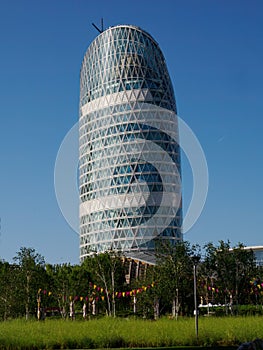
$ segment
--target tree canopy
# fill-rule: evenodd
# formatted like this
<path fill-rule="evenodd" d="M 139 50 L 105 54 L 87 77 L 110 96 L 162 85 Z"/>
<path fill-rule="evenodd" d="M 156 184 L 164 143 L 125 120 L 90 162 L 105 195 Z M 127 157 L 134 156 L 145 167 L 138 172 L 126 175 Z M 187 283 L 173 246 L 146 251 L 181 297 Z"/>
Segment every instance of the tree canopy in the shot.
<path fill-rule="evenodd" d="M 197 246 L 191 246 L 189 242 L 180 242 L 175 246 L 161 245 L 156 248 L 156 265 L 143 265 L 143 273 L 131 276 L 132 264 L 140 270 L 142 263 L 135 261 L 128 261 L 118 253 L 112 251 L 91 256 L 78 265 L 65 264 L 57 265 L 47 264 L 43 256 L 31 248 L 22 247 L 17 253 L 12 264 L 0 260 L 0 274 L 1 280 L 6 282 L 0 284 L 0 319 L 4 320 L 16 317 L 36 317 L 37 313 L 65 318 L 78 316 L 86 318 L 95 317 L 99 314 L 114 316 L 135 314 L 139 316 L 156 318 L 162 315 L 167 314 L 176 318 L 180 315 L 193 315 L 193 266 L 192 255 L 201 253 L 201 260 L 197 268 L 198 303 L 202 306 L 219 304 L 227 306 L 226 312 L 237 313 L 240 305 L 256 305 L 262 303 L 263 295 L 263 272 L 262 267 L 256 266 L 253 252 L 245 249 L 241 243 L 232 248 L 229 241 L 220 241 L 217 247 L 210 242 L 202 249 Z"/>

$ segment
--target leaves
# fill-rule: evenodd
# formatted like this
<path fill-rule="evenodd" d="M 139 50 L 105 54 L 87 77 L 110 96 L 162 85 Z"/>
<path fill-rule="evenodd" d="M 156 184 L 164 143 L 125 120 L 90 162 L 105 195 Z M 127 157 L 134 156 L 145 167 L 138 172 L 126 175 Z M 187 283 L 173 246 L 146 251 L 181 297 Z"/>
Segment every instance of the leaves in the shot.
<path fill-rule="evenodd" d="M 0 279 L 6 283 L 0 283 L 0 318 L 4 320 L 10 318 L 25 315 L 27 319 L 31 316 L 36 316 L 37 298 L 41 303 L 42 308 L 52 308 L 60 311 L 62 317 L 68 317 L 70 300 L 74 302 L 75 309 L 81 314 L 84 302 L 86 303 L 88 316 L 92 311 L 91 301 L 95 300 L 100 313 L 114 316 L 134 313 L 147 317 L 157 317 L 164 314 L 171 314 L 177 318 L 179 314 L 192 315 L 193 309 L 193 265 L 192 256 L 200 253 L 200 246 L 191 246 L 189 242 L 180 242 L 175 246 L 164 244 L 158 246 L 156 252 L 156 265 L 149 265 L 133 261 L 124 259 L 119 253 L 112 251 L 87 257 L 80 265 L 63 264 L 59 265 L 45 264 L 44 258 L 32 248 L 21 248 L 14 259 L 14 265 L 0 260 Z M 253 303 L 261 303 L 263 299 L 263 269 L 255 266 L 254 253 L 245 249 L 241 243 L 232 249 L 229 241 L 220 241 L 217 247 L 210 242 L 204 247 L 202 259 L 198 265 L 197 272 L 198 303 L 212 303 L 231 303 L 235 305 Z M 138 289 L 142 291 L 135 294 L 125 292 Z"/>

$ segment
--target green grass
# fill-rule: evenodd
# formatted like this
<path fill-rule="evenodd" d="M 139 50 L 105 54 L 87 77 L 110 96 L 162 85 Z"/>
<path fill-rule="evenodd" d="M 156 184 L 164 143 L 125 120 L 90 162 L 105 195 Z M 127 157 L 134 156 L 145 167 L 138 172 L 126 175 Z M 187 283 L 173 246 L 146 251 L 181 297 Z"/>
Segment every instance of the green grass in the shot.
<path fill-rule="evenodd" d="M 263 338 L 263 317 L 233 317 L 225 318 L 202 317 L 199 321 L 199 338 L 197 343 L 195 335 L 195 327 L 194 318 L 180 318 L 178 321 L 165 318 L 155 321 L 113 318 L 107 318 L 95 319 L 91 321 L 85 321 L 55 320 L 47 319 L 43 322 L 19 320 L 6 321 L 0 323 L 0 349 L 28 349 L 58 349 L 115 348 L 165 347 L 182 346 L 238 346 L 241 342 L 250 341 L 256 338 Z"/>

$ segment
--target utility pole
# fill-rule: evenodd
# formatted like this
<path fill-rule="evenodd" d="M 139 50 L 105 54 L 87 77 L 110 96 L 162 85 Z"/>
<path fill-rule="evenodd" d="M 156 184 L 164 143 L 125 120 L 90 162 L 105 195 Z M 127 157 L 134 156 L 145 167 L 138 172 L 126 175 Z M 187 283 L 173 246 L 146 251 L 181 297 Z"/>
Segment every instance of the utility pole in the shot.
<path fill-rule="evenodd" d="M 200 260 L 200 256 L 199 256 L 195 255 L 197 256 L 192 256 L 193 266 L 194 272 L 193 270 L 194 276 L 194 304 L 195 308 L 194 312 L 195 318 L 195 330 L 196 338 L 198 338 L 198 313 L 197 296 L 197 276 L 196 269 L 197 271 L 197 266 Z"/>

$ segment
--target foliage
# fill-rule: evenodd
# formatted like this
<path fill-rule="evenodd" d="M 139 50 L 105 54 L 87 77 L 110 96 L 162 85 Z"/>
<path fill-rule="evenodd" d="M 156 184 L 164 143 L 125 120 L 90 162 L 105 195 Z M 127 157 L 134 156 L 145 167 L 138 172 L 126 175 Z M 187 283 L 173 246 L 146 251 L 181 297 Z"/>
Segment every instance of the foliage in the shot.
<path fill-rule="evenodd" d="M 105 291 L 106 301 L 105 307 L 107 315 L 112 316 L 116 316 L 116 307 L 115 294 L 116 288 L 122 290 L 124 283 L 125 279 L 125 275 L 124 270 L 122 259 L 118 252 L 112 251 L 103 253 L 97 254 L 92 255 L 89 259 L 86 259 L 82 265 L 88 270 L 90 271 L 92 281 L 97 284 L 102 285 Z"/>
<path fill-rule="evenodd" d="M 190 247 L 189 242 L 179 242 L 176 246 L 172 246 L 169 244 L 162 244 L 159 248 L 157 254 L 157 264 L 156 268 L 158 277 L 158 283 L 162 290 L 162 296 L 163 302 L 167 305 L 172 304 L 172 316 L 177 318 L 180 310 L 182 314 L 187 314 L 192 307 L 193 275 L 193 263 L 191 257 L 196 252 L 196 247 Z"/>
<path fill-rule="evenodd" d="M 0 316 L 2 320 L 6 320 L 9 318 L 16 317 L 21 314 L 23 314 L 23 310 L 18 302 L 20 293 L 18 286 L 18 266 L 10 264 L 6 262 L 0 262 L 0 279 L 5 282 L 0 284 Z"/>
<path fill-rule="evenodd" d="M 35 249 L 31 248 L 22 247 L 15 257 L 14 256 L 14 261 L 17 262 L 19 269 L 16 269 L 16 274 L 17 278 L 16 280 L 18 289 L 17 291 L 21 297 L 22 304 L 24 304 L 25 310 L 26 319 L 29 319 L 30 314 L 34 313 L 35 306 L 36 292 L 45 281 L 45 262 L 44 257 L 37 253 L 36 253 Z"/>
<path fill-rule="evenodd" d="M 206 245 L 206 253 L 205 258 L 200 266 L 199 275 L 199 292 L 204 302 L 214 304 L 228 304 L 230 307 L 230 311 L 232 314 L 234 309 L 238 313 L 238 305 L 252 302 L 251 295 L 250 281 L 255 274 L 257 270 L 255 263 L 253 252 L 243 249 L 245 247 L 241 244 L 233 248 L 230 247 L 230 242 L 219 241 L 219 246 L 215 247 L 210 243 Z"/>
<path fill-rule="evenodd" d="M 4 320 L 24 316 L 27 320 L 31 316 L 36 317 L 39 305 L 43 315 L 66 319 L 82 319 L 84 315 L 84 306 L 86 311 L 84 318 L 90 319 L 96 316 L 128 316 L 132 315 L 148 319 L 156 319 L 164 315 L 170 315 L 178 320 L 179 315 L 193 315 L 193 268 L 192 255 L 201 253 L 199 247 L 192 246 L 187 242 L 180 242 L 175 247 L 168 245 L 160 245 L 156 252 L 156 265 L 148 265 L 144 272 L 126 281 L 127 273 L 127 265 L 119 253 L 111 251 L 105 253 L 89 256 L 79 265 L 62 264 L 58 265 L 45 264 L 44 258 L 32 248 L 21 248 L 14 259 L 14 265 L 0 260 L 0 279 L 6 283 L 0 283 L 0 319 Z M 230 314 L 261 314 L 263 297 L 263 268 L 255 266 L 253 251 L 244 250 L 242 243 L 232 249 L 229 242 L 220 241 L 218 246 L 208 243 L 204 248 L 204 255 L 197 268 L 198 303 L 216 305 L 222 305 L 215 311 L 210 308 L 199 308 L 202 314 L 213 312 L 217 315 Z M 247 304 L 248 310 L 242 306 Z"/>

